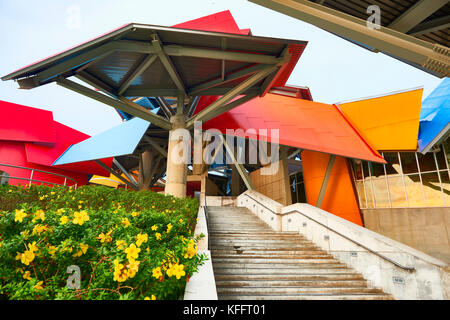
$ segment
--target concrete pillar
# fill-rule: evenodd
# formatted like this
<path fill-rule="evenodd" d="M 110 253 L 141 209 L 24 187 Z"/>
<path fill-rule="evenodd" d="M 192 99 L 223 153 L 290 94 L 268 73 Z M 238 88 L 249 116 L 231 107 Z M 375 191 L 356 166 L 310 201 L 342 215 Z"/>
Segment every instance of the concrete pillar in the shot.
<path fill-rule="evenodd" d="M 154 156 L 152 152 L 147 150 L 142 153 L 140 159 L 139 166 L 138 185 L 140 190 L 148 190 L 149 188 L 152 177 L 151 174 L 154 164 Z"/>
<path fill-rule="evenodd" d="M 183 141 L 180 141 L 179 135 L 175 131 L 178 129 L 185 129 L 185 117 L 183 113 L 178 113 L 171 117 L 170 121 L 172 124 L 172 128 L 169 132 L 168 154 L 167 161 L 166 181 L 165 194 L 167 195 L 171 195 L 182 198 L 186 196 L 187 167 L 187 161 L 182 161 L 176 151 L 182 149 Z"/>

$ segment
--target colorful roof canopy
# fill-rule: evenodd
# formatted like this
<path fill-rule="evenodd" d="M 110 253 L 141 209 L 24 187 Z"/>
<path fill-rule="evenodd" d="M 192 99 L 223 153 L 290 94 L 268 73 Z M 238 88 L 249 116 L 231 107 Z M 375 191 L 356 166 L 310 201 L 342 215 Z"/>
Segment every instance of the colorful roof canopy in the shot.
<path fill-rule="evenodd" d="M 418 139 L 418 151 L 424 153 L 428 152 L 435 145 L 443 141 L 449 136 L 450 130 L 450 78 L 445 78 L 435 89 L 422 103 L 422 107 L 420 117 L 420 123 Z"/>
<path fill-rule="evenodd" d="M 370 97 L 353 101 L 339 103 L 338 105 L 348 119 L 365 139 L 375 150 L 383 151 L 398 150 L 416 150 L 417 146 L 417 138 L 419 127 L 419 122 L 423 89 L 421 88 L 390 93 L 385 95 L 374 97 Z"/>
<path fill-rule="evenodd" d="M 51 166 L 56 159 L 71 145 L 89 138 L 90 136 L 53 120 L 53 116 L 51 111 L 34 108 L 16 104 L 4 101 L 0 101 L 0 113 L 5 121 L 0 122 L 0 143 L 7 143 L 13 141 L 18 142 L 22 142 L 26 157 L 26 162 L 44 166 Z M 110 175 L 107 171 L 95 163 L 86 161 L 75 164 L 67 164 L 57 168 L 86 174 Z M 104 157 L 99 159 L 110 168 L 112 165 L 112 158 Z M 11 164 L 15 164 L 13 160 Z M 14 159 L 13 155 L 10 156 Z"/>
<path fill-rule="evenodd" d="M 73 163 L 89 160 L 95 160 L 110 157 L 114 157 L 132 154 L 145 133 L 149 127 L 150 123 L 139 118 L 134 118 L 110 129 L 78 143 L 70 146 L 53 164 L 54 165 Z"/>
<path fill-rule="evenodd" d="M 301 41 L 242 35 L 239 30 L 231 30 L 236 33 L 213 32 L 131 23 L 106 34 L 2 77 L 2 80 L 17 79 L 21 88 L 28 89 L 54 81 L 59 77 L 68 77 L 76 74 L 86 77 L 100 89 L 105 89 L 110 92 L 128 97 L 147 96 L 178 96 L 180 89 L 188 95 L 208 95 L 225 94 L 229 89 L 244 81 L 261 66 L 279 63 L 280 68 L 259 81 L 247 90 L 262 93 L 266 88 L 265 79 L 269 77 L 272 81 L 268 81 L 279 86 L 284 84 L 297 61 L 307 42 Z M 221 84 L 201 90 L 196 86 L 225 76 Z M 133 72 L 140 66 L 145 66 L 145 71 L 133 78 Z M 162 51 L 171 60 L 151 58 L 160 55 Z M 282 60 L 286 51 L 292 53 L 286 60 Z M 172 65 L 172 70 L 167 70 L 168 63 Z M 193 23 L 187 23 L 192 28 Z M 223 67 L 222 61 L 226 61 Z"/>
<path fill-rule="evenodd" d="M 255 98 L 203 124 L 203 129 L 216 128 L 226 135 L 227 129 L 241 129 L 246 130 L 251 128 L 256 130 L 256 138 L 271 142 L 270 129 L 279 130 L 279 144 L 310 150 L 333 154 L 351 158 L 380 162 L 385 162 L 383 158 L 369 146 L 347 120 L 337 106 L 269 93 L 264 98 Z M 233 135 L 245 137 L 244 132 L 237 132 Z M 266 133 L 259 129 L 267 129 Z"/>

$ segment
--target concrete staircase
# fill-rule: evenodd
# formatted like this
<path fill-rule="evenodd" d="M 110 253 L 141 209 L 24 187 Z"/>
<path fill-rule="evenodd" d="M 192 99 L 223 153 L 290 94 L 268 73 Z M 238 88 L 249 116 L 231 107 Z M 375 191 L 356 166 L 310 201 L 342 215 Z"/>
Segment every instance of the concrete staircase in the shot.
<path fill-rule="evenodd" d="M 210 247 L 218 297 L 225 300 L 252 300 L 267 299 L 271 300 L 336 299 L 361 299 L 368 300 L 393 299 L 378 288 L 369 288 L 366 281 L 361 275 L 316 246 L 296 232 L 278 232 L 274 231 L 246 208 L 232 207 L 208 207 Z"/>

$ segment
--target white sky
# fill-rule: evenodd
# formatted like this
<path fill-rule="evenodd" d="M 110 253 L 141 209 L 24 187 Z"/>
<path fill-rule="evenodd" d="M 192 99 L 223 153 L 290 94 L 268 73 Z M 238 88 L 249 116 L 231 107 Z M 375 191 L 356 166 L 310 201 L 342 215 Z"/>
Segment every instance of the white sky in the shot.
<path fill-rule="evenodd" d="M 21 0 L 0 0 L 0 77 L 26 65 L 59 52 L 130 22 L 169 26 L 224 10 L 230 10 L 240 28 L 251 28 L 253 35 L 310 41 L 287 83 L 293 85 L 308 86 L 315 101 L 329 103 L 382 94 L 394 91 L 418 87 L 424 87 L 424 99 L 440 83 L 440 79 L 385 55 L 372 53 L 349 42 L 313 26 L 249 2 L 245 0 L 123 0 L 43 0 L 39 1 Z M 120 118 L 114 109 L 53 84 L 46 85 L 32 90 L 19 90 L 17 84 L 12 81 L 0 82 L 0 99 L 29 106 L 53 111 L 54 119 L 92 136 L 120 123 Z M 79 12 L 78 27 L 76 16 L 77 10 Z"/>

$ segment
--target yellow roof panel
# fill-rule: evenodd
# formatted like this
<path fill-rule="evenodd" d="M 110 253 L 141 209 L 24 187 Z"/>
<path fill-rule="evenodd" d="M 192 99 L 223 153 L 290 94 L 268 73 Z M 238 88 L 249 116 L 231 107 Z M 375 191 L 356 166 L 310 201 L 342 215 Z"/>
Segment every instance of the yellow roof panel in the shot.
<path fill-rule="evenodd" d="M 386 150 L 416 150 L 419 125 L 421 104 L 423 88 L 393 93 L 387 95 L 337 104 L 351 123 L 374 149 L 381 151 Z"/>

